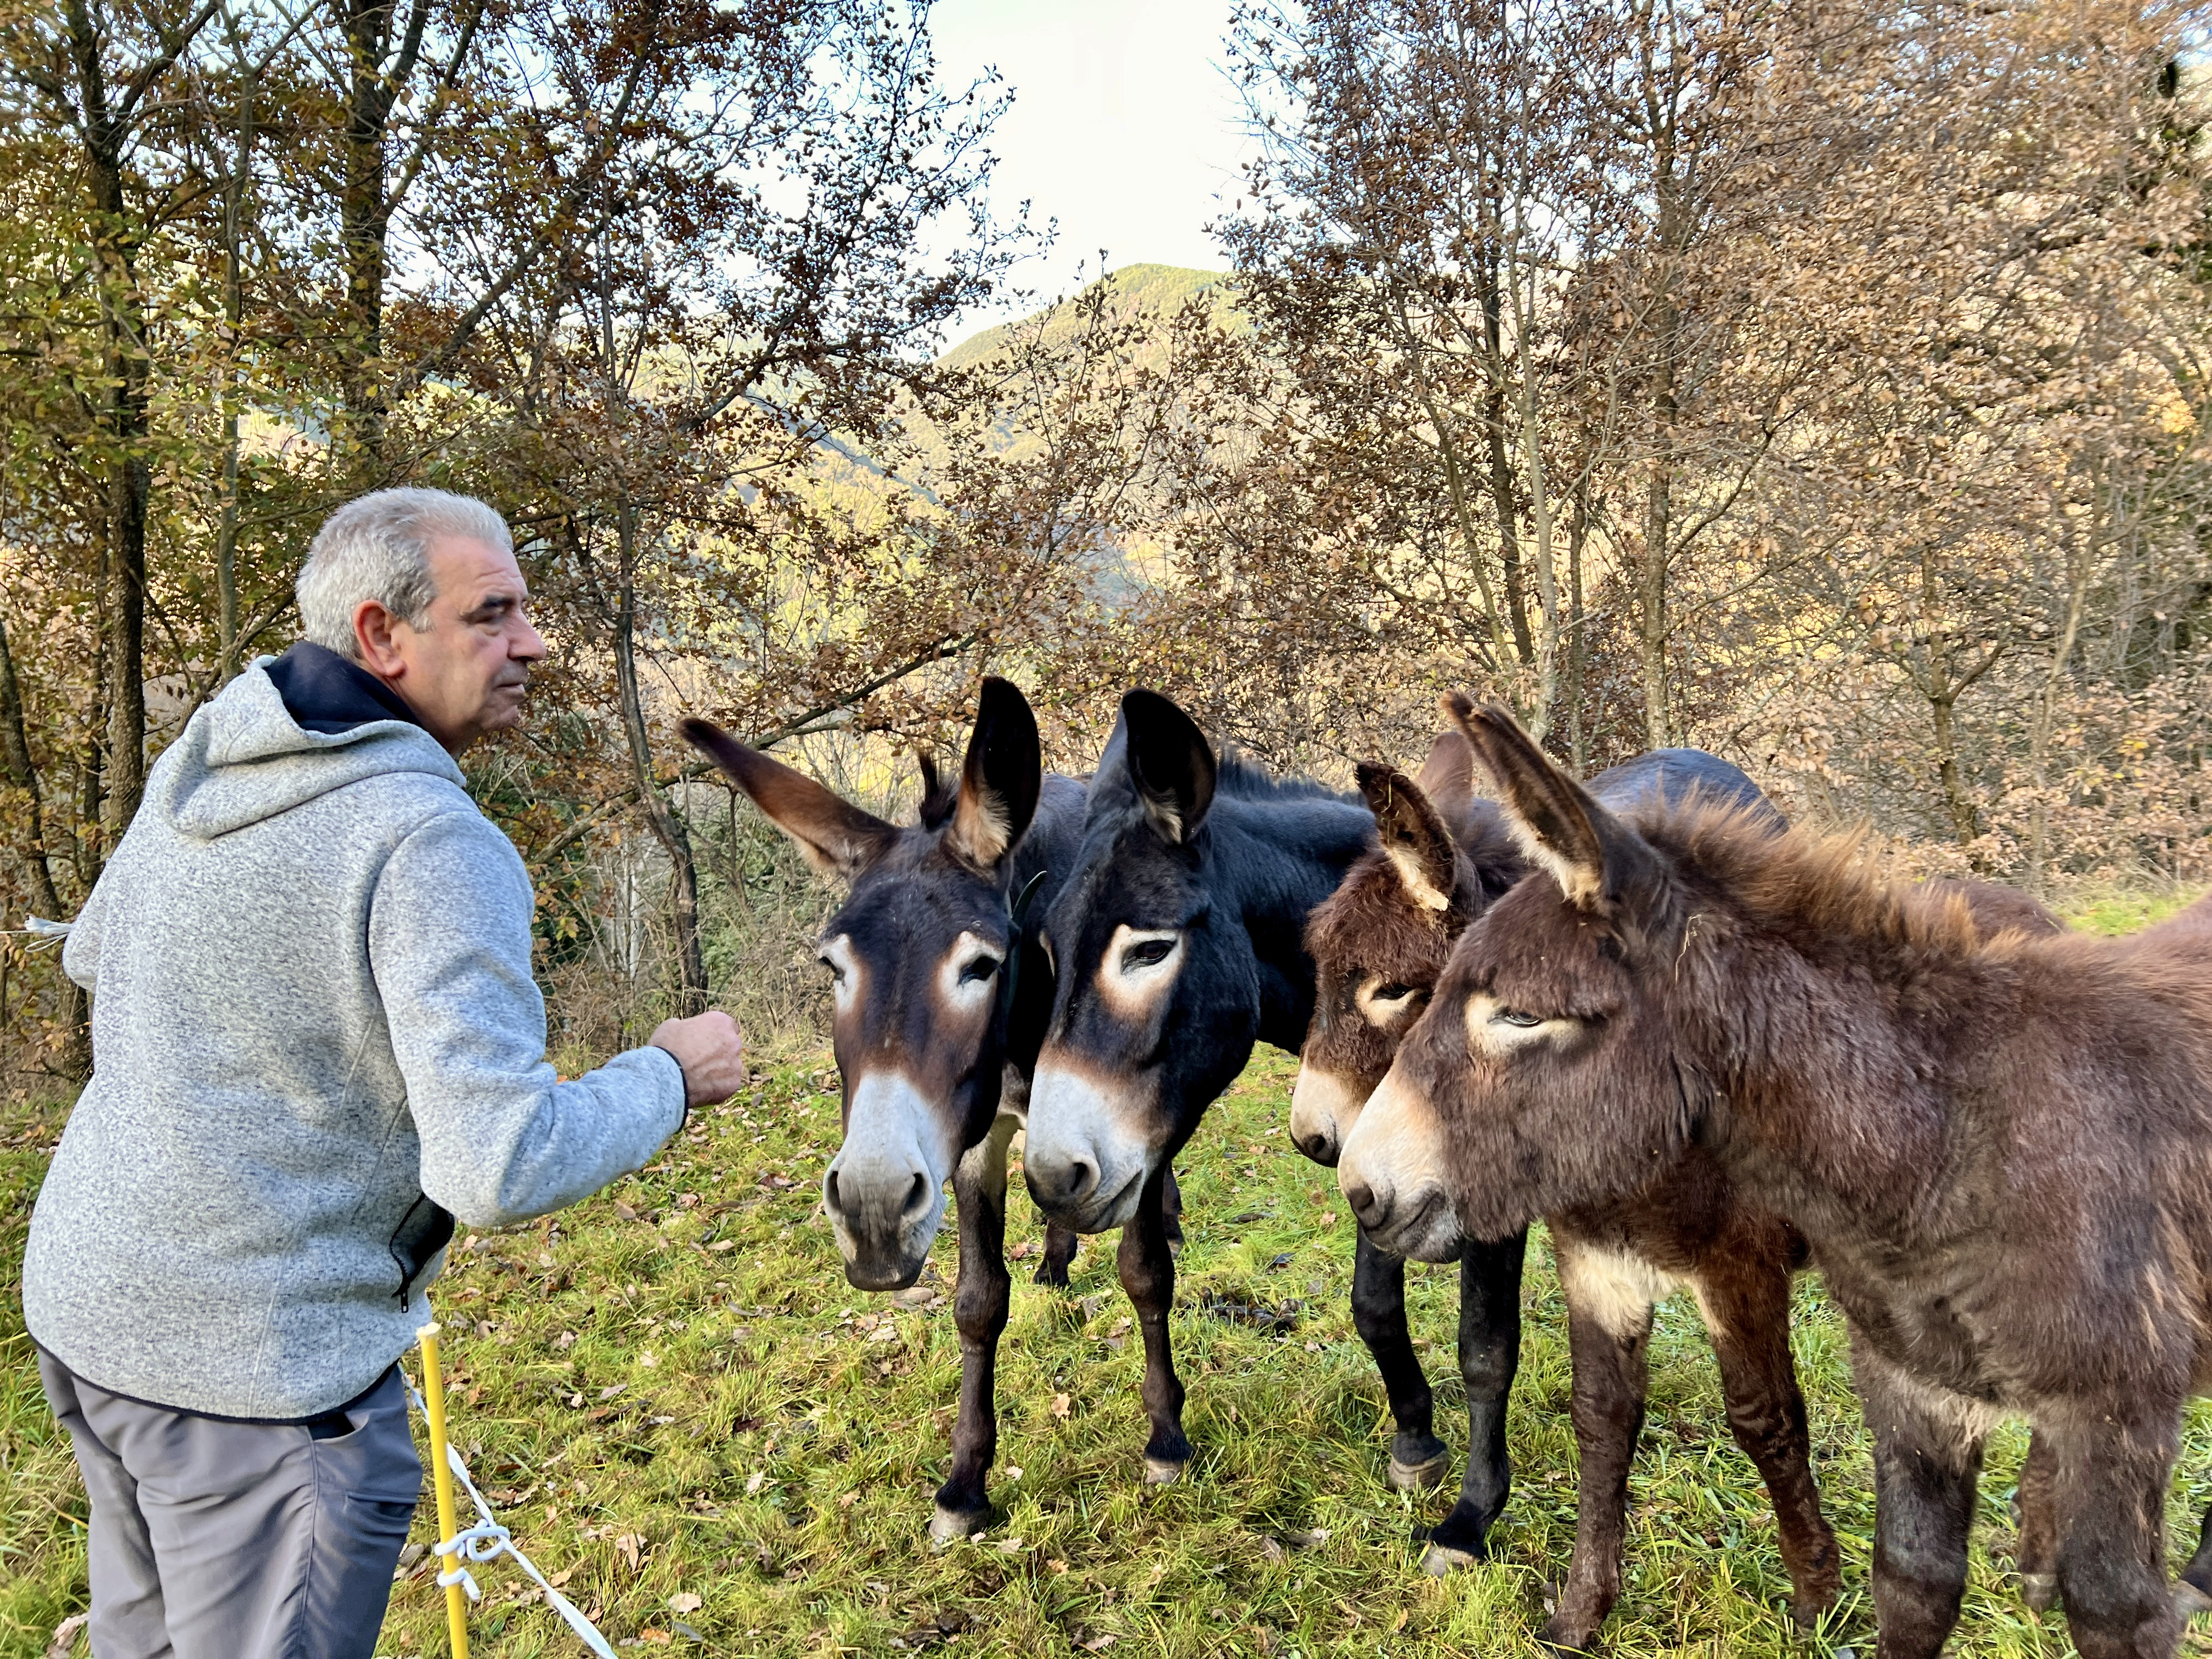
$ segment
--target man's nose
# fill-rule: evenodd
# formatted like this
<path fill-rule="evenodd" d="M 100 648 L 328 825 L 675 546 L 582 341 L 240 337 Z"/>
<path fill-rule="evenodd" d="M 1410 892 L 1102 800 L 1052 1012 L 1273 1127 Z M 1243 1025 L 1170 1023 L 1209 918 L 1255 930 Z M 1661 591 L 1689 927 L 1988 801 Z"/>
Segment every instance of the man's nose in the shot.
<path fill-rule="evenodd" d="M 511 645 L 509 653 L 510 659 L 528 662 L 542 660 L 547 654 L 547 648 L 542 635 L 525 619 L 520 622 L 520 638 Z"/>

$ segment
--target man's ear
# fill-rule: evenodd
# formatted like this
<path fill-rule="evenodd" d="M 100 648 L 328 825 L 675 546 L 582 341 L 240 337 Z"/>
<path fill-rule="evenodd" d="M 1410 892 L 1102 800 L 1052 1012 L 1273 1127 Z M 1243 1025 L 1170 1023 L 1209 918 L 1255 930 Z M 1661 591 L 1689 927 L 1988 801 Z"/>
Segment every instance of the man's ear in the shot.
<path fill-rule="evenodd" d="M 1439 732 L 1425 762 L 1413 780 L 1440 819 L 1447 823 L 1457 823 L 1470 811 L 1475 794 L 1476 756 L 1472 745 L 1455 725 Z"/>
<path fill-rule="evenodd" d="M 1585 911 L 1601 911 L 1641 873 L 1626 866 L 1649 864 L 1651 856 L 1637 836 L 1613 817 L 1575 781 L 1550 760 L 1506 709 L 1496 704 L 1478 707 L 1463 693 L 1453 692 L 1442 700 L 1445 711 L 1458 725 L 1496 781 L 1508 829 L 1530 862 L 1553 877 L 1571 902 Z M 1632 848 L 1643 850 L 1638 861 Z"/>
<path fill-rule="evenodd" d="M 1383 764 L 1361 762 L 1356 769 L 1358 787 L 1376 819 L 1378 841 L 1413 902 L 1425 910 L 1441 913 L 1449 908 L 1455 883 L 1455 850 L 1448 830 L 1423 790 L 1395 769 Z M 1455 744 L 1472 759 L 1472 751 L 1454 734 Z"/>
<path fill-rule="evenodd" d="M 1020 690 L 1004 678 L 986 677 L 981 683 L 976 721 L 964 759 L 958 793 L 944 844 L 963 861 L 986 872 L 994 872 L 1022 839 L 1035 813 L 1042 787 L 1041 741 L 1033 713 Z"/>
<path fill-rule="evenodd" d="M 1141 688 L 1125 694 L 1121 712 L 1127 739 L 1127 750 L 1132 778 L 1155 830 L 1170 844 L 1187 844 L 1195 834 L 1213 799 L 1219 767 L 1212 745 L 1191 718 L 1166 697 Z"/>
<path fill-rule="evenodd" d="M 815 870 L 851 881 L 883 854 L 901 833 L 896 827 L 850 804 L 823 785 L 761 752 L 742 744 L 708 721 L 689 718 L 680 728 L 684 738 L 706 753 L 780 829 L 791 836 Z"/>

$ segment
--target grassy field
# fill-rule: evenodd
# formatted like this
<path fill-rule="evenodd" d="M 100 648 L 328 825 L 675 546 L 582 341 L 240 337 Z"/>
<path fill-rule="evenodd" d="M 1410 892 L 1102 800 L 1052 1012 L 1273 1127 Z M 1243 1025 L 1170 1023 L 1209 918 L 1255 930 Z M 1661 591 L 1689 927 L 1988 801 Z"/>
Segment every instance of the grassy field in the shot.
<path fill-rule="evenodd" d="M 1573 1530 L 1574 1462 L 1561 1304 L 1542 1238 L 1530 1250 L 1524 1356 L 1510 1427 L 1517 1485 L 1491 1564 L 1441 1583 L 1421 1577 L 1411 1529 L 1443 1515 L 1449 1493 L 1403 1499 L 1382 1482 L 1389 1432 L 1381 1391 L 1346 1305 L 1354 1237 L 1331 1179 L 1284 1144 L 1291 1063 L 1269 1055 L 1216 1108 L 1182 1166 L 1188 1214 L 1175 1328 L 1197 1459 L 1185 1484 L 1155 1491 L 1140 1485 L 1139 1352 L 1104 1242 L 1086 1241 L 1067 1293 L 1026 1282 L 1041 1231 L 1024 1199 L 1014 1199 L 1017 1286 L 1000 1366 L 1002 1521 L 981 1540 L 933 1553 L 923 1532 L 944 1464 L 959 1356 L 947 1304 L 902 1305 L 846 1286 L 815 1188 L 837 1136 L 835 1074 L 818 1055 L 776 1066 L 732 1105 L 706 1115 L 649 1170 L 556 1219 L 461 1242 L 434 1298 L 447 1330 L 456 1438 L 520 1544 L 621 1644 L 763 1656 L 945 1651 L 951 1655 L 1532 1654 L 1548 1587 L 1564 1573 Z M 1826 1508 L 1845 1549 L 1847 1599 L 1824 1631 L 1794 1636 L 1764 1490 L 1726 1433 L 1710 1352 L 1686 1297 L 1660 1310 L 1650 1410 L 1634 1478 L 1626 1596 L 1606 1632 L 1613 1654 L 1773 1655 L 1871 1650 L 1866 1579 L 1873 1518 L 1869 1448 L 1849 1383 L 1841 1325 L 1810 1279 L 1799 1286 L 1796 1340 Z M 60 1103 L 17 1099 L 0 1113 L 0 1656 L 34 1659 L 85 1600 L 82 1492 L 39 1391 L 14 1284 L 32 1198 L 64 1118 Z M 1982 1656 L 2070 1653 L 2060 1620 L 2039 1623 L 2010 1587 L 2008 1503 L 2027 1437 L 2008 1427 L 1992 1443 L 1964 1623 L 1952 1652 Z M 502 1657 L 581 1651 L 511 1565 L 497 1565 L 471 1626 L 477 1651 Z M 1451 1352 L 1456 1269 L 1412 1270 L 1412 1313 L 1439 1390 L 1439 1431 L 1464 1449 Z M 442 1599 L 423 1560 L 397 1583 L 380 1654 L 442 1653 Z M 2212 1409 L 2192 1414 L 2172 1508 L 2177 1549 L 2212 1496 Z M 953 1261 L 948 1232 L 924 1287 L 948 1291 Z M 2117 902 L 2091 923 L 2121 929 L 2145 915 Z"/>

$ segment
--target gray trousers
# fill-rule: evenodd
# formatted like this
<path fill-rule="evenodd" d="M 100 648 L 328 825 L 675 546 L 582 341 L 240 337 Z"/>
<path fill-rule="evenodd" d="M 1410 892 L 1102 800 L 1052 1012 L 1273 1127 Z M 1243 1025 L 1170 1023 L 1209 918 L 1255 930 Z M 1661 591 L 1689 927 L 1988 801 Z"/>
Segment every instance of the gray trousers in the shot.
<path fill-rule="evenodd" d="M 90 1643 L 94 1659 L 370 1659 L 421 1486 L 421 1466 L 408 1429 L 406 1394 L 396 1367 L 358 1401 L 307 1425 L 237 1423 L 155 1407 L 106 1393 L 41 1351 L 40 1374 L 52 1410 L 70 1432 L 89 1498 Z"/>

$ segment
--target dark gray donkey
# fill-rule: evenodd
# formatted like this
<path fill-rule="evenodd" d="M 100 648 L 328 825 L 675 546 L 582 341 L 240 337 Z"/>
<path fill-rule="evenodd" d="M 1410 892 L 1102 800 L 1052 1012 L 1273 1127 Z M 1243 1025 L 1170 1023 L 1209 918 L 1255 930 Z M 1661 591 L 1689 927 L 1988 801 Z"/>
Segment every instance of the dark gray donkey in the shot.
<path fill-rule="evenodd" d="M 823 930 L 820 957 L 834 976 L 834 1042 L 843 1090 L 843 1142 L 824 1179 L 823 1199 L 853 1285 L 871 1291 L 906 1287 L 919 1277 L 942 1218 L 947 1180 L 957 1200 L 959 1262 L 954 1316 L 962 1342 L 963 1373 L 951 1475 L 939 1492 L 930 1533 L 941 1542 L 969 1534 L 991 1518 L 985 1481 L 995 1452 L 994 1357 L 1008 1315 L 1010 1281 L 1004 1255 L 1008 1147 L 1023 1116 L 1052 1000 L 1052 970 L 1025 920 L 1040 915 L 1073 864 L 1086 800 L 1083 783 L 1042 773 L 1037 726 L 1021 691 L 1004 679 L 983 679 L 975 724 L 957 781 L 942 784 L 927 760 L 919 823 L 894 826 L 702 720 L 686 721 L 684 734 L 708 754 L 821 871 L 851 883 L 848 898 Z M 1066 1228 L 1048 1227 L 1039 1282 L 1065 1285 L 1077 1242 Z"/>
<path fill-rule="evenodd" d="M 1139 690 L 1124 697 L 1120 721 L 1092 780 L 1080 852 L 1069 879 L 1046 910 L 1042 942 L 1058 964 L 1054 1006 L 1031 1097 L 1024 1174 L 1047 1216 L 1085 1233 L 1121 1228 L 1116 1265 L 1140 1322 L 1147 1358 L 1142 1398 L 1152 1423 L 1145 1463 L 1148 1480 L 1173 1481 L 1191 1455 L 1180 1421 L 1184 1392 L 1174 1372 L 1167 1321 L 1175 1283 L 1167 1231 L 1171 1160 L 1193 1134 L 1206 1108 L 1242 1070 L 1256 1040 L 1296 1053 L 1313 1006 L 1314 970 L 1302 943 L 1304 921 L 1372 838 L 1368 809 L 1310 783 L 1279 783 L 1239 762 L 1220 760 L 1197 726 L 1166 697 Z"/>

